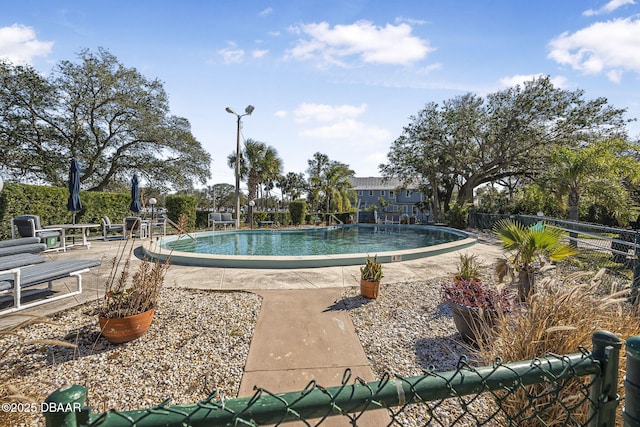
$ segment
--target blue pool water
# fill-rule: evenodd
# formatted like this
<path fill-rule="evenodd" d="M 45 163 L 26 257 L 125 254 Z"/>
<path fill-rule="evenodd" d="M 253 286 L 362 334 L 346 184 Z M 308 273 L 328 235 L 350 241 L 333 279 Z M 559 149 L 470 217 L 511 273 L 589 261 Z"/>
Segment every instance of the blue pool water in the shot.
<path fill-rule="evenodd" d="M 167 239 L 160 243 L 165 250 L 203 254 L 259 256 L 287 256 L 291 257 L 338 254 L 375 254 L 383 252 L 399 251 L 427 247 L 465 239 L 468 237 L 465 233 L 448 228 L 424 226 L 392 225 L 352 225 L 343 227 L 329 228 L 289 230 L 262 230 L 222 231 L 198 233 L 196 239 L 184 238 L 179 240 Z"/>

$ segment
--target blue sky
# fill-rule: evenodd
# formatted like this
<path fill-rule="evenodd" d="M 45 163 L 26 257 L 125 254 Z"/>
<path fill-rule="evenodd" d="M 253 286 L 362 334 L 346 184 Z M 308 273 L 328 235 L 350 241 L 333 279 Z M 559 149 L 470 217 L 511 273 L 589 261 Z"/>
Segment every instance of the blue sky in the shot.
<path fill-rule="evenodd" d="M 549 74 L 557 86 L 567 89 L 584 89 L 586 98 L 606 97 L 613 106 L 628 109 L 628 118 L 640 118 L 640 7 L 635 0 L 461 0 L 361 1 L 339 0 L 305 1 L 130 1 L 14 1 L 0 0 L 0 57 L 28 64 L 47 75 L 60 60 L 75 60 L 80 49 L 106 48 L 126 66 L 138 69 L 144 76 L 162 81 L 170 99 L 171 114 L 189 118 L 194 136 L 213 157 L 210 183 L 234 183 L 233 170 L 226 165 L 226 157 L 235 150 L 236 118 L 224 111 L 227 106 L 241 113 L 249 103 L 256 107 L 252 115 L 243 119 L 242 137 L 263 141 L 277 149 L 284 162 L 284 172 L 304 172 L 312 155 L 318 151 L 351 166 L 359 177 L 379 176 L 378 167 L 410 118 L 429 102 L 439 102 L 470 92 L 482 95 L 515 85 L 540 74 Z M 640 136 L 639 124 L 628 127 L 632 138 Z"/>

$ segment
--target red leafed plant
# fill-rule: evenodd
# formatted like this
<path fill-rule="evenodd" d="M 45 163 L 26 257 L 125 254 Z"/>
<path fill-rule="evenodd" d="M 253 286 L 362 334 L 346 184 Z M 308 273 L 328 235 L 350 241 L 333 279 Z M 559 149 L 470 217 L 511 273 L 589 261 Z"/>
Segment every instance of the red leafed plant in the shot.
<path fill-rule="evenodd" d="M 480 271 L 482 266 L 478 260 L 476 255 L 470 254 L 461 254 L 457 265 L 458 269 L 453 278 L 453 283 L 445 284 L 442 287 L 442 291 L 443 299 L 463 306 L 483 309 L 495 311 L 497 310 L 508 311 L 512 308 L 513 299 L 500 290 L 494 289 L 483 284 L 480 278 Z"/>
<path fill-rule="evenodd" d="M 501 310 L 505 312 L 510 311 L 513 305 L 513 299 L 504 292 L 489 287 L 477 280 L 460 280 L 452 283 L 444 284 L 442 288 L 443 299 L 461 305 L 469 307 L 480 308 L 493 311 L 497 310 Z"/>

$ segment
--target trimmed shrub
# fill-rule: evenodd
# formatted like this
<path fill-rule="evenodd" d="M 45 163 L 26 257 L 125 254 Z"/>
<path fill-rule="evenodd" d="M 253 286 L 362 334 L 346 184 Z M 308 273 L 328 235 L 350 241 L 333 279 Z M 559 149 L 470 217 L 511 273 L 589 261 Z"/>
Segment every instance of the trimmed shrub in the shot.
<path fill-rule="evenodd" d="M 294 225 L 298 225 L 302 224 L 305 218 L 307 209 L 307 205 L 306 201 L 302 200 L 297 200 L 289 203 L 289 212 L 292 224 Z"/>
<path fill-rule="evenodd" d="M 170 195 L 166 197 L 166 207 L 168 211 L 168 215 L 169 219 L 178 224 L 178 220 L 181 214 L 185 214 L 187 219 L 187 226 L 190 231 L 196 227 L 196 216 L 197 200 L 195 197 L 183 195 Z"/>

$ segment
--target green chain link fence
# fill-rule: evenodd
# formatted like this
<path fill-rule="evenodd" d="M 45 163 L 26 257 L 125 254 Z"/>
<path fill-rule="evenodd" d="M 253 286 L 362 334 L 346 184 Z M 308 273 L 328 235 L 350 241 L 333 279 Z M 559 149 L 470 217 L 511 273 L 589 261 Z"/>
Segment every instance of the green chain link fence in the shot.
<path fill-rule="evenodd" d="M 56 410 L 44 413 L 47 426 L 138 426 L 249 426 L 278 425 L 291 421 L 298 421 L 305 425 L 320 425 L 330 417 L 344 417 L 345 424 L 371 426 L 370 421 L 360 422 L 367 411 L 382 410 L 385 425 L 406 426 L 403 416 L 417 405 L 423 414 L 419 425 L 434 426 L 544 426 L 549 425 L 603 427 L 614 427 L 619 399 L 617 392 L 619 356 L 623 341 L 607 331 L 598 331 L 592 336 L 593 351 L 582 348 L 579 353 L 567 355 L 551 355 L 531 360 L 503 364 L 498 358 L 492 366 L 474 367 L 461 358 L 456 370 L 441 373 L 429 370 L 421 376 L 403 378 L 386 375 L 379 381 L 367 382 L 357 377 L 352 383 L 350 370 L 345 371 L 341 385 L 325 388 L 313 381 L 302 391 L 277 394 L 258 387 L 253 397 L 228 400 L 218 399 L 215 393 L 200 402 L 190 405 L 170 406 L 168 400 L 155 407 L 130 411 L 110 411 L 94 415 L 85 404 L 88 390 L 78 385 L 58 390 L 47 398 L 45 404 Z M 627 361 L 628 370 L 625 385 L 635 388 L 635 397 L 626 399 L 627 405 L 624 415 L 630 426 L 638 426 L 640 378 L 640 337 L 635 337 L 628 346 L 635 350 L 626 352 L 633 361 Z M 514 400 L 521 404 L 513 406 Z"/>
<path fill-rule="evenodd" d="M 528 215 L 509 215 L 474 213 L 469 214 L 469 227 L 481 230 L 490 231 L 496 222 L 504 218 L 510 218 L 527 226 L 533 225 L 541 221 L 550 226 L 558 228 L 568 233 L 568 240 L 579 248 L 580 252 L 570 260 L 575 266 L 582 270 L 606 268 L 612 273 L 616 273 L 629 280 L 633 280 L 633 286 L 631 296 L 633 300 L 638 299 L 640 287 L 640 230 L 609 227 L 582 222 L 571 221 L 549 217 L 543 217 Z"/>

